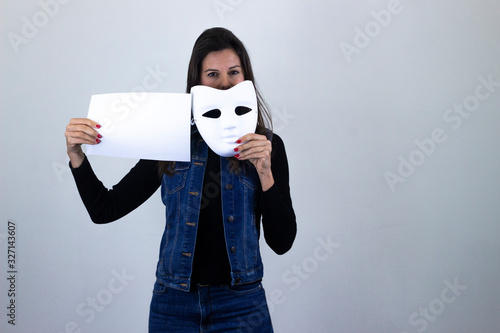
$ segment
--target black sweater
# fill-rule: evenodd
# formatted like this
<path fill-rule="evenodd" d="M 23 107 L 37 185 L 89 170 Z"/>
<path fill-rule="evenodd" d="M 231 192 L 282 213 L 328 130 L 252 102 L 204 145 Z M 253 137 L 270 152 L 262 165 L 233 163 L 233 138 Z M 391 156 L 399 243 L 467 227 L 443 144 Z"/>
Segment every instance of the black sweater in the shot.
<path fill-rule="evenodd" d="M 146 160 L 140 160 L 121 181 L 110 189 L 106 188 L 95 175 L 86 156 L 84 161 L 80 167 L 71 169 L 81 198 L 93 222 L 100 224 L 114 221 L 126 215 L 146 201 L 158 188 L 161 184 L 161 178 L 158 172 L 158 161 Z M 230 267 L 225 245 L 220 192 L 220 180 L 208 175 L 218 175 L 220 168 L 219 157 L 209 149 L 209 153 L 205 172 L 203 194 L 198 229 L 192 276 L 193 283 L 210 284 L 228 284 L 230 280 Z M 265 239 L 268 245 L 278 254 L 283 254 L 291 248 L 296 234 L 296 222 L 289 189 L 289 178 L 287 158 L 283 142 L 279 136 L 274 133 L 272 143 L 271 167 L 275 183 L 271 188 L 264 192 L 260 191 L 260 197 L 257 214 L 262 216 L 262 221 Z M 210 189 L 205 187 L 210 181 Z M 206 197 L 207 192 L 211 198 Z"/>

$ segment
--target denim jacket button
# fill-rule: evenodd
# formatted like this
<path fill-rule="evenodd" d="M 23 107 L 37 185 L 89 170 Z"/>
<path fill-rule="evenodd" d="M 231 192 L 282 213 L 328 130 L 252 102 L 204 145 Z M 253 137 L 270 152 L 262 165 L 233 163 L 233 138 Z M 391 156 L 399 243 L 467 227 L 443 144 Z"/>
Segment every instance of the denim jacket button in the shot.
<path fill-rule="evenodd" d="M 232 184 L 228 184 L 224 187 L 228 190 L 232 190 L 233 189 L 233 185 Z"/>
<path fill-rule="evenodd" d="M 235 248 L 234 246 L 230 248 L 231 253 L 235 253 L 236 251 L 236 246 Z"/>
<path fill-rule="evenodd" d="M 234 216 L 229 216 L 227 219 L 228 222 L 234 222 L 235 219 Z"/>

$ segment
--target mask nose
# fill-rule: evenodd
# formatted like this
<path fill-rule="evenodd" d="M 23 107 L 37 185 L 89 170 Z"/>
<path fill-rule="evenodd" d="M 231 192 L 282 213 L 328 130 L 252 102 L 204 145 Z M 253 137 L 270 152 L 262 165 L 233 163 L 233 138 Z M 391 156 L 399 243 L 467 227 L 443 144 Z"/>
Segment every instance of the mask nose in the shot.
<path fill-rule="evenodd" d="M 230 108 L 226 108 L 228 109 L 223 110 L 222 123 L 222 129 L 225 131 L 231 131 L 235 130 L 238 126 L 237 117 L 234 111 L 234 109 Z"/>

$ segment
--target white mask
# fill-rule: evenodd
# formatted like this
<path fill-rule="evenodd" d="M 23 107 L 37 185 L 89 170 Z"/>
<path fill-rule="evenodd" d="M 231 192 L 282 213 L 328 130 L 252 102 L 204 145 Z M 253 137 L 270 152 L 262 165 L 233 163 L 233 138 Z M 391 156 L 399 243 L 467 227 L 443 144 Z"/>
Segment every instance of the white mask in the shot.
<path fill-rule="evenodd" d="M 247 80 L 240 83 L 227 90 L 222 90 L 200 85 L 191 88 L 193 115 L 194 121 L 201 135 L 209 147 L 217 154 L 223 157 L 230 157 L 236 154 L 234 148 L 238 146 L 236 140 L 249 133 L 255 133 L 258 113 L 256 93 L 252 82 Z"/>

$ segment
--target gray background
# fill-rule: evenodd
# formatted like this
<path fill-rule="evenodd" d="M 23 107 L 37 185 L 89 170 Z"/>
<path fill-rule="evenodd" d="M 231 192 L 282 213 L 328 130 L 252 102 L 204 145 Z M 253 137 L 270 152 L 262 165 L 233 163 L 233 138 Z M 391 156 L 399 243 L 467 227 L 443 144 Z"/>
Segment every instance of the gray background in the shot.
<path fill-rule="evenodd" d="M 1 332 L 147 332 L 148 309 L 165 213 L 158 193 L 127 217 L 108 225 L 91 224 L 68 169 L 64 135 L 65 127 L 71 117 L 86 117 L 91 94 L 130 91 L 140 86 L 151 70 L 159 71 L 157 92 L 184 92 L 188 60 L 195 39 L 206 27 L 223 26 L 230 29 L 248 46 L 258 83 L 272 109 L 275 129 L 285 140 L 290 166 L 292 195 L 298 223 L 298 235 L 292 251 L 278 257 L 262 242 L 265 271 L 264 283 L 276 332 L 499 332 L 499 312 L 500 189 L 499 114 L 500 96 L 500 0 L 307 1 L 220 0 L 214 1 L 1 1 L 1 100 L 0 181 L 1 315 Z M 17 223 L 16 249 L 16 326 L 7 324 L 7 220 Z M 104 184 L 111 187 L 135 164 L 134 160 L 93 156 L 90 163 Z"/>

